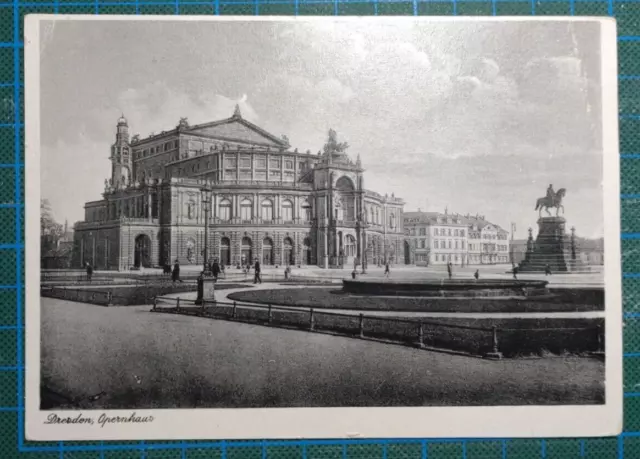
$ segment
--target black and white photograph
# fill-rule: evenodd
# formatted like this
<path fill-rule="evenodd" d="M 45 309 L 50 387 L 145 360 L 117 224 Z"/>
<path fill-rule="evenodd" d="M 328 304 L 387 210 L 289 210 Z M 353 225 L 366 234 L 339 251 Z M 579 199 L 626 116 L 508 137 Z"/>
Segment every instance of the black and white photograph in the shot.
<path fill-rule="evenodd" d="M 615 22 L 596 18 L 511 19 L 413 18 L 218 18 L 46 16 L 28 16 L 25 31 L 27 290 L 27 436 L 35 440 L 484 436 L 593 436 L 619 433 L 622 424 L 620 243 Z"/>

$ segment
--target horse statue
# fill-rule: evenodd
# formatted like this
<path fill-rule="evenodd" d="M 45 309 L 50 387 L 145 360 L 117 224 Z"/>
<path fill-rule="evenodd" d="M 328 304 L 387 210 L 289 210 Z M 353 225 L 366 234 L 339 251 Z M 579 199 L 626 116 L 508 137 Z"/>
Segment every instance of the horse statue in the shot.
<path fill-rule="evenodd" d="M 549 216 L 552 216 L 548 209 L 555 207 L 556 209 L 556 218 L 558 215 L 561 208 L 564 215 L 564 207 L 562 204 L 562 200 L 566 193 L 566 188 L 561 188 L 552 196 L 547 196 L 540 198 L 536 201 L 536 205 L 535 210 L 539 210 L 539 214 L 540 218 L 543 207 Z"/>

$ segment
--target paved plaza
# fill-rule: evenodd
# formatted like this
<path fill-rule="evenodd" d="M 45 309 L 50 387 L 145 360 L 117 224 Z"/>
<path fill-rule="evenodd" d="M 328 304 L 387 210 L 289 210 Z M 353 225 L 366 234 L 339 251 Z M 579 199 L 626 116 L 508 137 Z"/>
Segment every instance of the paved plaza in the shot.
<path fill-rule="evenodd" d="M 604 363 L 598 360 L 581 358 L 511 359 L 494 361 L 327 335 L 176 315 L 151 314 L 146 306 L 109 308 L 48 298 L 42 298 L 42 377 L 48 392 L 54 392 L 63 405 L 84 408 L 116 408 L 258 406 L 473 405 L 517 404 L 591 403 L 602 402 Z"/>

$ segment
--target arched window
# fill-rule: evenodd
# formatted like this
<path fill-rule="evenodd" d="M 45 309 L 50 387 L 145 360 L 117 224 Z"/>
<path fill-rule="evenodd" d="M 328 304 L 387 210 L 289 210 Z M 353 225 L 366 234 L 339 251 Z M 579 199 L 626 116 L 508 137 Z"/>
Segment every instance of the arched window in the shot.
<path fill-rule="evenodd" d="M 248 237 L 243 237 L 241 244 L 241 262 L 243 266 L 247 264 L 251 264 L 253 260 L 252 247 L 252 240 Z"/>
<path fill-rule="evenodd" d="M 380 209 L 376 208 L 375 213 L 375 222 L 376 224 L 380 224 L 380 217 L 379 210 Z"/>
<path fill-rule="evenodd" d="M 374 217 L 374 210 L 372 206 L 369 210 L 370 210 L 370 217 L 369 222 L 372 223 L 376 223 Z"/>
<path fill-rule="evenodd" d="M 292 202 L 288 200 L 284 200 L 282 204 L 282 219 L 285 221 L 292 221 L 293 219 L 293 213 L 292 211 L 293 207 Z"/>
<path fill-rule="evenodd" d="M 265 220 L 273 220 L 274 217 L 273 212 L 273 202 L 267 199 L 262 202 L 261 209 L 262 219 Z"/>
<path fill-rule="evenodd" d="M 294 253 L 293 242 L 291 238 L 288 237 L 283 240 L 283 253 L 282 260 L 283 264 L 294 265 L 295 263 L 295 258 Z"/>
<path fill-rule="evenodd" d="M 230 220 L 232 216 L 231 209 L 231 202 L 227 199 L 225 199 L 220 202 L 219 209 L 219 216 L 222 221 L 228 221 Z"/>
<path fill-rule="evenodd" d="M 245 199 L 241 202 L 240 207 L 241 219 L 244 221 L 250 221 L 252 217 L 252 207 L 253 205 L 250 199 Z"/>
<path fill-rule="evenodd" d="M 393 229 L 394 227 L 395 229 L 395 215 L 392 213 L 389 217 L 389 227 Z"/>
<path fill-rule="evenodd" d="M 438 240 L 435 240 L 434 243 L 434 248 L 437 249 L 439 248 L 439 244 Z"/>
<path fill-rule="evenodd" d="M 304 200 L 301 207 L 302 209 L 302 218 L 306 221 L 311 221 L 312 219 L 312 209 L 311 205 L 308 200 Z"/>
<path fill-rule="evenodd" d="M 265 265 L 270 265 L 274 264 L 274 247 L 273 240 L 268 237 L 264 237 L 263 242 L 262 263 Z"/>

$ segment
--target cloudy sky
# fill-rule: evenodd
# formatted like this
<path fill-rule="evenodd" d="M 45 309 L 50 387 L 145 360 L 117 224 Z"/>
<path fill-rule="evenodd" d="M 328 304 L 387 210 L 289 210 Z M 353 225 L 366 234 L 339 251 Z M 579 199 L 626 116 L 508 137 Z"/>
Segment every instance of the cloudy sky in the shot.
<path fill-rule="evenodd" d="M 543 195 L 548 184 L 567 188 L 566 217 L 582 237 L 602 236 L 602 164 L 599 38 L 597 23 L 449 22 L 379 21 L 375 23 L 356 20 L 352 22 L 178 22 L 104 21 L 43 23 L 41 31 L 42 193 L 51 201 L 56 218 L 72 222 L 83 219 L 83 202 L 99 199 L 110 170 L 108 158 L 117 119 L 124 112 L 132 133 L 148 134 L 174 128 L 182 116 L 192 124 L 230 117 L 237 102 L 246 118 L 278 136 L 285 133 L 300 151 L 321 149 L 329 127 L 337 130 L 340 141 L 348 141 L 353 159 L 359 153 L 366 169 L 365 187 L 405 198 L 407 209 L 482 214 L 507 229 L 515 221 L 519 239 L 536 223 L 535 200 Z"/>

